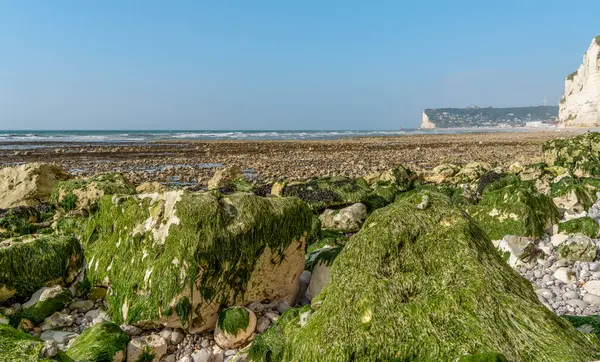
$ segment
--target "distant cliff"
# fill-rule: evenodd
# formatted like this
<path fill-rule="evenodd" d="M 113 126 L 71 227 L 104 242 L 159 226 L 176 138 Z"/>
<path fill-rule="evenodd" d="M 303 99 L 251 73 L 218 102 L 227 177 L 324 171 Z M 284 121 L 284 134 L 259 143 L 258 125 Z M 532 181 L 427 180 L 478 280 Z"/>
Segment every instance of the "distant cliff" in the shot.
<path fill-rule="evenodd" d="M 563 127 L 591 127 L 600 126 L 600 36 L 597 36 L 592 42 L 585 54 L 582 63 L 577 71 L 568 75 L 565 81 L 565 93 L 560 103 L 559 120 L 559 125 Z"/>
<path fill-rule="evenodd" d="M 495 127 L 524 127 L 529 122 L 533 122 L 552 123 L 558 115 L 558 106 L 534 106 L 530 107 L 491 108 L 450 108 L 426 109 L 423 113 L 421 129 L 442 128 Z"/>

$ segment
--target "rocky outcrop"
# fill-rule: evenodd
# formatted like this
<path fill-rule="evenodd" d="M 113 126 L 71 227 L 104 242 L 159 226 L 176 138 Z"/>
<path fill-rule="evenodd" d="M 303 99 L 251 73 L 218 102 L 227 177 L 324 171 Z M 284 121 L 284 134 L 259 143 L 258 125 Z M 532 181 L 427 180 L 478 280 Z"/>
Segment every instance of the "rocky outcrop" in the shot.
<path fill-rule="evenodd" d="M 600 35 L 594 39 L 583 57 L 583 61 L 577 71 L 566 77 L 565 84 L 565 92 L 561 100 L 560 105 L 559 116 L 560 126 L 565 127 L 595 127 L 600 126 Z"/>
<path fill-rule="evenodd" d="M 285 312 L 274 327 L 256 338 L 249 351 L 253 361 L 283 360 L 288 361 L 326 361 L 419 360 L 454 361 L 469 353 L 502 353 L 509 361 L 590 361 L 600 349 L 598 340 L 582 333 L 541 304 L 531 285 L 504 262 L 481 228 L 447 197 L 431 192 L 417 192 L 400 199 L 388 207 L 376 211 L 368 218 L 363 227 L 348 243 L 333 264 L 328 286 L 308 306 Z M 420 207 L 426 195 L 429 201 L 427 207 Z"/>
<path fill-rule="evenodd" d="M 213 328 L 220 308 L 264 300 L 293 302 L 296 296 L 298 279 L 303 270 L 306 240 L 312 228 L 313 216 L 307 205 L 297 198 L 264 198 L 245 193 L 222 197 L 209 193 L 172 191 L 161 194 L 142 194 L 135 196 L 106 196 L 99 201 L 99 211 L 90 218 L 82 239 L 85 249 L 88 276 L 94 286 L 109 286 L 107 297 L 109 315 L 115 323 L 137 324 L 143 327 L 160 325 L 197 331 Z"/>
<path fill-rule="evenodd" d="M 423 112 L 422 115 L 422 122 L 420 128 L 423 129 L 434 129 L 436 128 L 436 124 L 430 121 L 430 120 L 426 112 Z"/>
<path fill-rule="evenodd" d="M 5 208 L 12 208 L 18 206 L 35 206 L 49 201 L 52 189 L 57 182 L 68 179 L 69 175 L 64 171 L 58 167 L 46 164 L 31 163 L 12 167 L 7 167 L 0 169 L 0 209 Z"/>
<path fill-rule="evenodd" d="M 0 302 L 13 298 L 28 298 L 41 288 L 50 285 L 71 283 L 75 278 L 83 262 L 83 253 L 77 240 L 71 237 L 41 236 L 30 235 L 11 239 L 0 242 Z"/>
<path fill-rule="evenodd" d="M 53 188 L 50 200 L 54 206 L 66 212 L 77 209 L 80 210 L 89 210 L 95 207 L 97 201 L 104 195 L 120 194 L 124 195 L 137 193 L 135 187 L 121 174 L 117 172 L 109 173 L 96 175 L 91 178 L 71 180 L 60 182 Z"/>

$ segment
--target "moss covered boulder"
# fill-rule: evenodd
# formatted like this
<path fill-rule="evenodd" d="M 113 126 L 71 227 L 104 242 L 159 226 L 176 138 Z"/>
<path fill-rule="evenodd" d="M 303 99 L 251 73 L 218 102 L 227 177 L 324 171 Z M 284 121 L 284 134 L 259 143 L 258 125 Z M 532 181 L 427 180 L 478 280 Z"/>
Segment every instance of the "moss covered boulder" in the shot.
<path fill-rule="evenodd" d="M 37 325 L 43 322 L 45 318 L 51 315 L 55 312 L 64 308 L 71 300 L 72 296 L 69 290 L 58 285 L 49 288 L 43 287 L 35 293 L 30 300 L 23 304 L 23 308 L 20 317 L 29 320 Z"/>
<path fill-rule="evenodd" d="M 569 170 L 578 177 L 600 175 L 600 133 L 587 133 L 582 135 L 570 138 L 559 138 L 548 141 L 542 146 L 542 149 L 546 163 L 552 166 L 558 166 L 563 167 Z"/>
<path fill-rule="evenodd" d="M 63 352 L 59 350 L 55 356 L 51 357 L 44 356 L 44 342 L 40 339 L 6 325 L 0 323 L 0 362 L 50 362 L 54 361 L 65 362 L 75 362 Z"/>
<path fill-rule="evenodd" d="M 569 234 L 581 233 L 589 237 L 594 238 L 598 237 L 600 230 L 600 226 L 595 220 L 590 217 L 583 217 L 574 219 L 558 224 L 558 230 L 560 233 Z"/>
<path fill-rule="evenodd" d="M 313 210 L 320 210 L 328 207 L 349 205 L 360 202 L 370 194 L 371 188 L 363 178 L 354 179 L 343 177 L 331 177 L 302 182 L 296 182 L 285 185 L 282 192 L 282 196 L 294 196 L 300 198 L 310 205 Z"/>
<path fill-rule="evenodd" d="M 563 259 L 571 261 L 580 261 L 591 262 L 596 259 L 597 251 L 597 247 L 594 241 L 589 237 L 580 233 L 576 233 L 558 246 L 558 255 Z"/>
<path fill-rule="evenodd" d="M 252 336 L 256 328 L 257 319 L 256 316 L 252 310 L 242 307 L 231 307 L 222 311 L 219 315 L 214 334 L 215 340 L 218 346 L 226 350 L 237 348 L 244 345 Z"/>
<path fill-rule="evenodd" d="M 595 336 L 582 334 L 566 321 L 558 317 L 540 303 L 529 282 L 521 277 L 503 261 L 482 229 L 447 197 L 434 193 L 416 194 L 399 200 L 387 207 L 376 211 L 367 220 L 363 229 L 352 238 L 333 264 L 329 284 L 312 303 L 314 311 L 298 312 L 290 317 L 286 327 L 260 336 L 254 341 L 252 354 L 253 361 L 373 361 L 377 360 L 418 361 L 454 361 L 467 354 L 501 353 L 510 361 L 590 361 L 600 350 L 600 343 Z M 428 207 L 419 207 L 426 195 L 428 200 Z"/>
<path fill-rule="evenodd" d="M 42 287 L 73 282 L 81 267 L 83 262 L 83 251 L 78 241 L 73 237 L 60 237 L 48 235 L 30 235 L 21 237 L 9 239 L 0 242 L 0 302 L 13 298 L 26 300 Z"/>
<path fill-rule="evenodd" d="M 70 177 L 65 171 L 56 166 L 46 164 L 32 163 L 11 167 L 5 167 L 0 169 L 0 208 L 12 208 L 18 206 L 34 206 L 43 203 L 48 203 L 52 188 L 59 181 L 66 180 Z"/>
<path fill-rule="evenodd" d="M 70 357 L 74 360 L 80 362 L 88 361 L 105 362 L 109 362 L 124 361 L 126 354 L 126 350 L 129 339 L 128 335 L 124 333 L 118 325 L 108 322 L 100 322 L 88 328 L 71 343 L 66 353 Z"/>
<path fill-rule="evenodd" d="M 588 210 L 593 205 L 597 199 L 597 194 L 600 184 L 600 180 L 589 178 L 583 179 L 579 179 L 567 176 L 561 178 L 552 184 L 550 194 L 554 202 L 560 209 L 571 210 L 575 212 L 580 212 Z"/>
<path fill-rule="evenodd" d="M 514 235 L 536 237 L 542 236 L 546 230 L 559 220 L 559 213 L 557 208 L 550 197 L 537 192 L 533 182 L 522 181 L 515 176 L 509 176 L 491 184 L 483 190 L 482 198 L 479 204 L 465 207 L 468 212 L 482 227 L 493 240 L 498 240 L 507 235 Z"/>
<path fill-rule="evenodd" d="M 50 227 L 53 214 L 52 213 L 49 206 L 40 204 L 36 206 L 20 206 L 8 209 L 0 209 L 0 241 L 8 238 L 41 232 L 51 232 Z"/>
<path fill-rule="evenodd" d="M 123 194 L 127 195 L 137 193 L 134 185 L 130 182 L 120 173 L 115 172 L 96 175 L 90 178 L 69 180 L 57 183 L 53 189 L 50 201 L 58 208 L 65 212 L 78 209 L 84 209 L 89 210 L 94 208 L 98 200 L 104 195 Z"/>
<path fill-rule="evenodd" d="M 211 193 L 195 193 L 184 191 L 172 191 L 162 194 L 143 194 L 135 196 L 106 196 L 100 200 L 98 212 L 91 216 L 82 237 L 87 263 L 87 274 L 93 286 L 108 286 L 108 312 L 114 322 L 144 325 L 159 324 L 199 331 L 214 327 L 219 310 L 223 307 L 268 299 L 294 301 L 298 279 L 303 270 L 306 243 L 313 224 L 312 210 L 298 198 L 266 198 L 244 193 L 224 197 Z"/>

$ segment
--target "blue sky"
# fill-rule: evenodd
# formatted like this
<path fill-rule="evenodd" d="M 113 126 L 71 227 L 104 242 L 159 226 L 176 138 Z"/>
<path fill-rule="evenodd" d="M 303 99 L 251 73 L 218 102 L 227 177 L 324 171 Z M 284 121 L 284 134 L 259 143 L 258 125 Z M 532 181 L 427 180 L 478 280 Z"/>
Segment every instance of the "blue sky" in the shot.
<path fill-rule="evenodd" d="M 423 109 L 450 106 L 515 106 L 540 104 L 544 97 L 556 105 L 563 91 L 565 76 L 576 69 L 593 37 L 600 34 L 600 1 L 517 0 L 471 1 L 467 0 L 377 1 L 150 1 L 21 1 L 0 1 L 0 129 L 392 129 L 418 127 Z"/>

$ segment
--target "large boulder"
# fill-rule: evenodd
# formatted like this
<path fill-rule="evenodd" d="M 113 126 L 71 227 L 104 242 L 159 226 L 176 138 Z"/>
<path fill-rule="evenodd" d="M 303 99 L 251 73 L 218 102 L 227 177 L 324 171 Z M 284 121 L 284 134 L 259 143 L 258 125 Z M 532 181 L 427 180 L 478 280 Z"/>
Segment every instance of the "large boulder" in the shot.
<path fill-rule="evenodd" d="M 30 300 L 23 304 L 23 308 L 20 317 L 29 320 L 37 325 L 41 323 L 49 316 L 55 312 L 62 309 L 70 302 L 72 297 L 70 291 L 58 285 L 51 287 L 44 287 L 34 293 Z"/>
<path fill-rule="evenodd" d="M 536 237 L 541 237 L 549 227 L 558 222 L 559 216 L 558 209 L 549 197 L 537 192 L 533 182 L 520 180 L 515 176 L 508 176 L 489 185 L 483 190 L 482 198 L 479 204 L 466 207 L 467 212 L 480 223 L 482 227 L 493 240 L 499 240 L 508 235 Z"/>
<path fill-rule="evenodd" d="M 253 361 L 350 361 L 398 360 L 453 361 L 467 354 L 501 353 L 510 361 L 589 361 L 600 351 L 600 343 L 596 337 L 580 333 L 540 303 L 531 285 L 503 261 L 482 229 L 457 206 L 446 197 L 435 193 L 415 193 L 373 213 L 367 220 L 362 230 L 353 237 L 333 263 L 329 285 L 312 301 L 312 310 L 300 309 L 284 313 L 276 325 L 253 342 L 250 355 Z M 429 201 L 427 207 L 419 207 L 426 195 Z"/>
<path fill-rule="evenodd" d="M 100 322 L 84 330 L 69 346 L 66 353 L 70 357 L 76 361 L 95 361 L 120 362 L 125 360 L 127 345 L 129 341 L 129 336 L 123 332 L 118 325 L 108 322 Z"/>
<path fill-rule="evenodd" d="M 83 179 L 76 179 L 60 182 L 53 188 L 50 200 L 56 207 L 66 212 L 73 210 L 90 210 L 94 208 L 98 200 L 104 195 L 123 194 L 134 194 L 137 192 L 134 185 L 121 174 L 116 171 L 111 173 L 100 174 L 89 178 Z"/>
<path fill-rule="evenodd" d="M 18 206 L 35 206 L 49 201 L 52 189 L 57 182 L 68 179 L 69 175 L 59 167 L 47 164 L 32 163 L 11 167 L 7 167 L 0 169 L 0 209 L 5 208 L 12 208 Z"/>
<path fill-rule="evenodd" d="M 188 329 L 195 332 L 213 328 L 220 308 L 264 300 L 293 302 L 297 289 L 298 279 L 303 270 L 306 243 L 313 224 L 313 215 L 308 206 L 298 198 L 266 198 L 244 193 L 224 197 L 211 193 L 196 193 L 185 191 L 172 191 L 161 194 L 142 194 L 134 196 L 106 196 L 100 200 L 98 210 L 88 221 L 82 238 L 87 262 L 87 274 L 93 286 L 108 286 L 108 312 L 114 322 L 150 327 L 158 325 Z"/>
<path fill-rule="evenodd" d="M 27 333 L 15 329 L 7 325 L 0 324 L 0 362 L 49 362 L 53 361 L 64 362 L 74 362 L 72 359 L 65 355 L 65 353 L 55 348 L 51 352 L 42 340 Z"/>
<path fill-rule="evenodd" d="M 597 193 L 600 186 L 600 180 L 590 178 L 578 179 L 568 176 L 562 177 L 551 184 L 550 194 L 554 202 L 558 208 L 572 211 L 578 213 L 586 211 L 594 204 L 597 199 Z"/>
<path fill-rule="evenodd" d="M 551 166 L 558 166 L 566 168 L 572 171 L 577 177 L 592 176 L 600 175 L 600 133 L 588 133 L 570 138 L 558 138 L 547 141 L 542 147 L 542 149 L 546 163 Z"/>
<path fill-rule="evenodd" d="M 27 299 L 42 287 L 71 283 L 75 279 L 83 261 L 83 253 L 79 242 L 73 237 L 63 237 L 39 235 L 31 235 L 22 237 L 9 239 L 0 242 L 0 302 L 5 301 L 10 298 Z"/>

